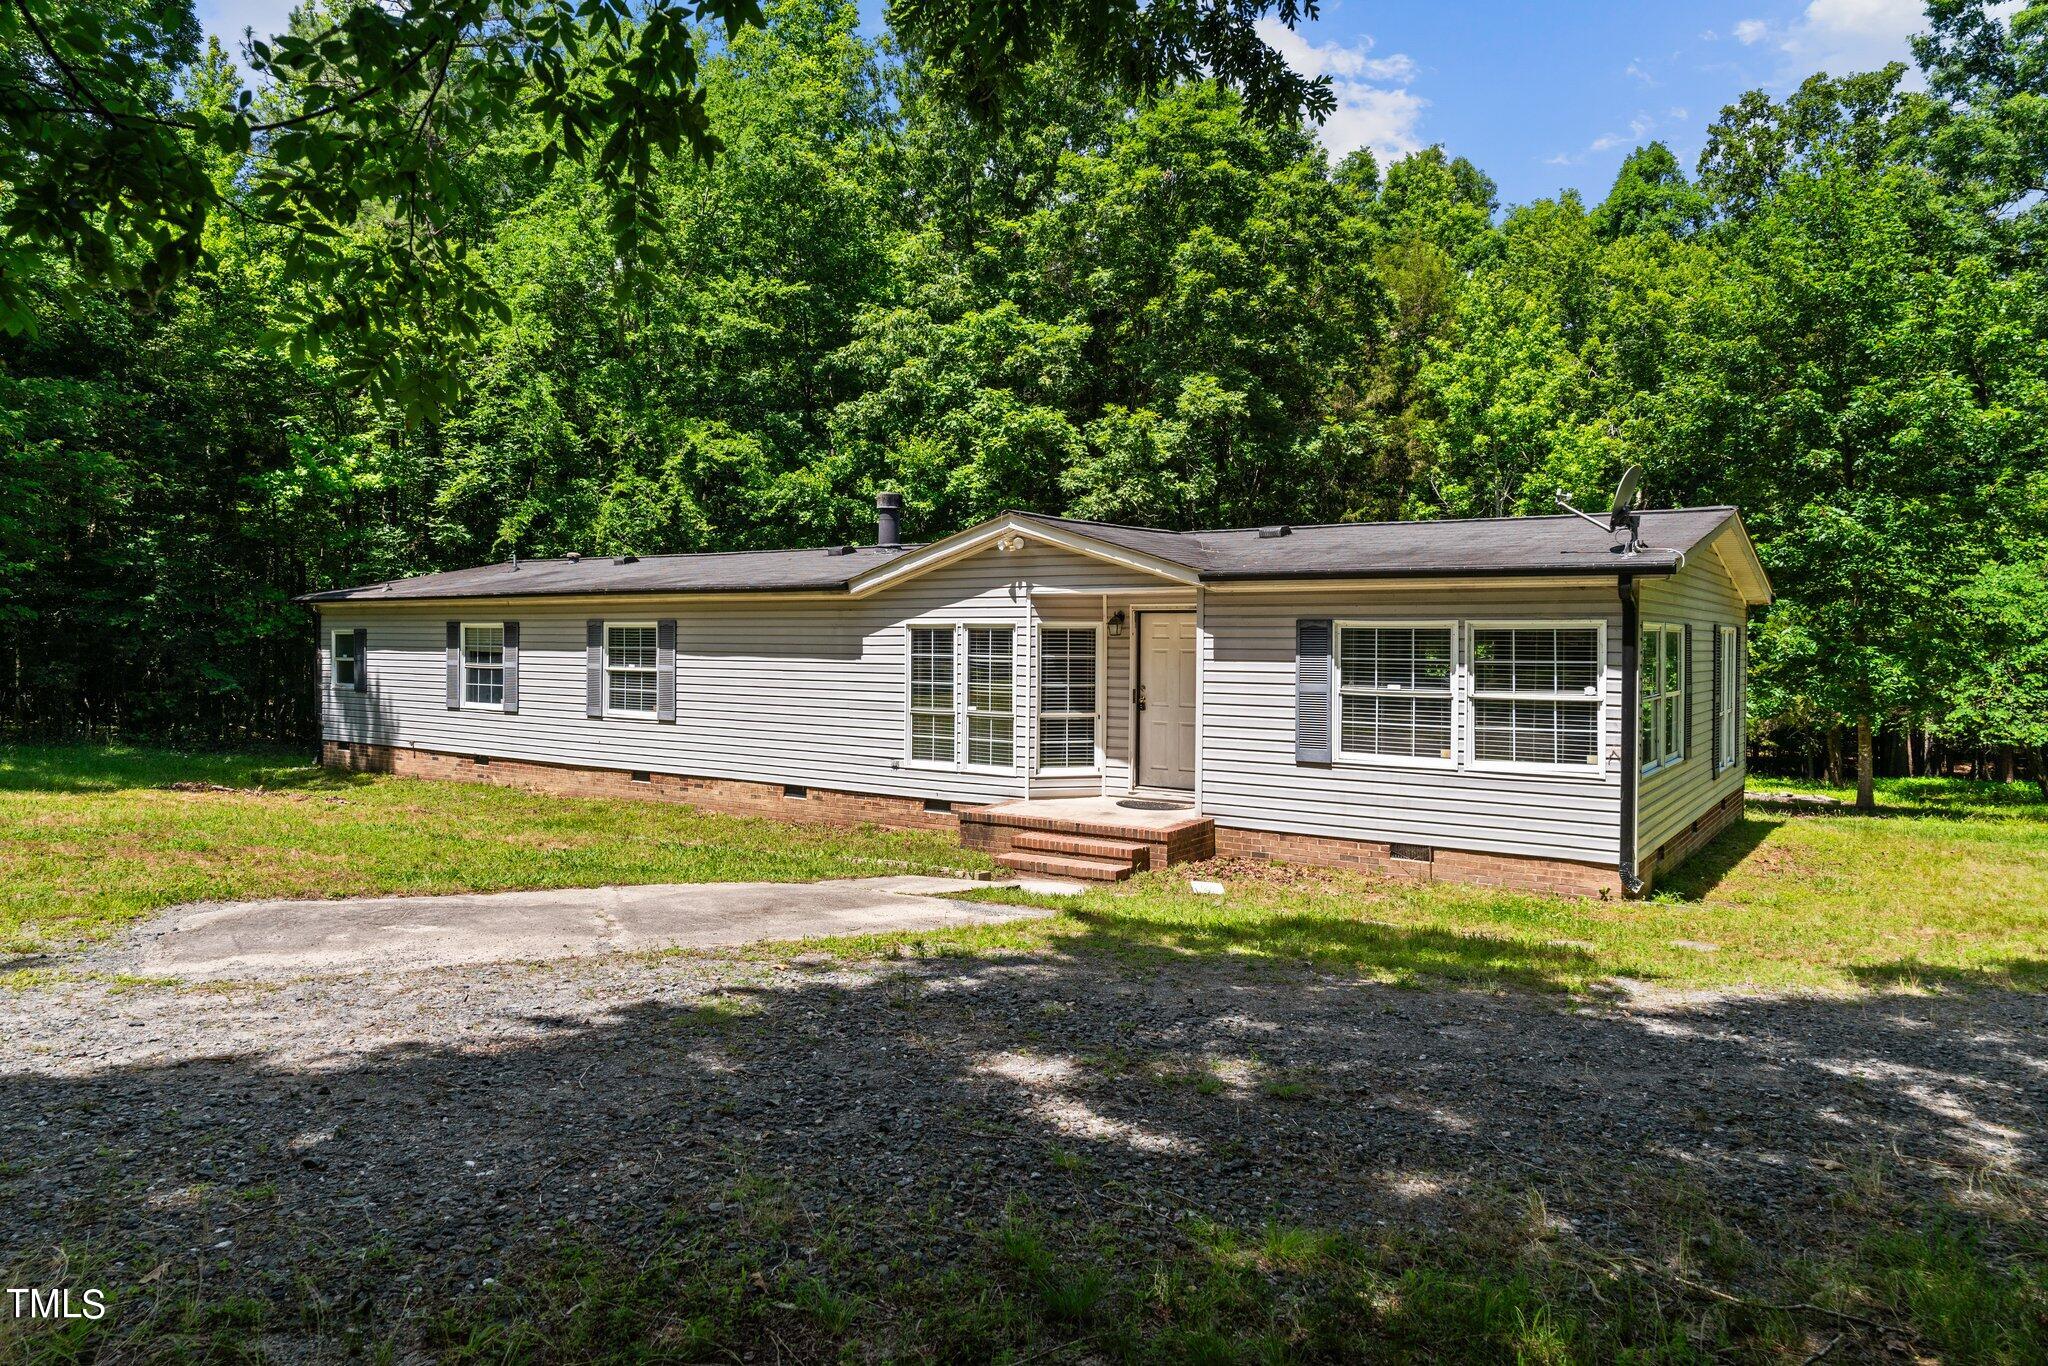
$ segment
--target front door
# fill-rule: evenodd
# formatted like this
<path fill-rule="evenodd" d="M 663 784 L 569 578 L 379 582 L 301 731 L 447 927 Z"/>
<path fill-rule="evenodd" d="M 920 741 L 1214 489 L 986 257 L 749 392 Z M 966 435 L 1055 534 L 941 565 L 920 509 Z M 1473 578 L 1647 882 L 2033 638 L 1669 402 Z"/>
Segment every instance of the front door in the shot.
<path fill-rule="evenodd" d="M 1194 614 L 1186 612 L 1147 612 L 1139 615 L 1137 709 L 1137 782 L 1140 787 L 1193 790 L 1197 747 L 1195 742 L 1196 636 Z"/>

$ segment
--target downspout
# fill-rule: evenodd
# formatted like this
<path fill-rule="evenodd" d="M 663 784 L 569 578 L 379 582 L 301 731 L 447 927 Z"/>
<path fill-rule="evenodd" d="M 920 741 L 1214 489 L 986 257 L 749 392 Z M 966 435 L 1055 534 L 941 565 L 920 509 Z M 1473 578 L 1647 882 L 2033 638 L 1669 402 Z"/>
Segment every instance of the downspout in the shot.
<path fill-rule="evenodd" d="M 1637 803 L 1639 768 L 1637 751 L 1640 721 L 1640 611 L 1637 585 L 1632 574 L 1624 573 L 1618 577 L 1621 608 L 1621 786 L 1618 817 L 1619 849 L 1618 872 L 1625 896 L 1640 896 L 1644 884 L 1637 871 Z"/>

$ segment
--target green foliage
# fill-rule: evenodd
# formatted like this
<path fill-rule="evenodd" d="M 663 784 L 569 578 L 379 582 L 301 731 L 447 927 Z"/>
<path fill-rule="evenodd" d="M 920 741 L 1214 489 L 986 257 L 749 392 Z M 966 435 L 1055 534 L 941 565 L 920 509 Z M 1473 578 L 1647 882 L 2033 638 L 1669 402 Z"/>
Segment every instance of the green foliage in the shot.
<path fill-rule="evenodd" d="M 1659 143 L 1637 149 L 1597 206 L 1566 196 L 1500 211 L 1494 184 L 1472 163 L 1434 147 L 1383 165 L 1363 151 L 1333 167 L 1305 128 L 1270 114 L 1296 98 L 1251 64 L 1198 80 L 1174 64 L 1236 41 L 1170 4 L 1117 15 L 1059 7 L 969 33 L 964 8 L 900 4 L 893 39 L 864 36 L 852 4 L 791 0 L 685 32 L 668 11 L 492 10 L 315 8 L 254 58 L 268 83 L 258 96 L 217 46 L 203 52 L 182 11 L 27 0 L 0 12 L 1 90 L 78 98 L 50 57 L 62 42 L 128 44 L 89 84 L 172 120 L 132 128 L 178 181 L 118 194 L 49 177 L 124 174 L 138 164 L 85 143 L 127 123 L 0 103 L 0 119 L 35 136 L 0 148 L 0 300 L 28 330 L 0 341 L 0 721 L 14 728 L 279 735 L 308 733 L 307 626 L 283 601 L 303 589 L 522 555 L 743 549 L 864 539 L 878 488 L 906 494 L 909 531 L 927 540 L 1011 507 L 1166 526 L 1547 512 L 1557 491 L 1596 501 L 1636 462 L 1658 502 L 1741 505 L 1780 595 L 1753 635 L 1755 738 L 1788 752 L 1857 719 L 1939 733 L 1951 744 L 2037 745 L 2032 590 L 2048 526 L 2048 286 L 2040 251 L 2048 98 L 2048 3 L 2002 14 L 1974 0 L 1935 0 L 1917 51 L 1925 86 L 1899 70 L 1812 78 L 1782 100 L 1754 91 L 1719 114 L 1692 175 Z M 1150 72 L 1101 45 L 1133 28 L 1174 31 Z M 551 54 L 511 52 L 500 39 L 550 23 Z M 24 25 L 78 8 L 53 50 Z M 341 80 L 377 93 L 314 119 Z M 204 221 L 163 227 L 172 199 Z"/>

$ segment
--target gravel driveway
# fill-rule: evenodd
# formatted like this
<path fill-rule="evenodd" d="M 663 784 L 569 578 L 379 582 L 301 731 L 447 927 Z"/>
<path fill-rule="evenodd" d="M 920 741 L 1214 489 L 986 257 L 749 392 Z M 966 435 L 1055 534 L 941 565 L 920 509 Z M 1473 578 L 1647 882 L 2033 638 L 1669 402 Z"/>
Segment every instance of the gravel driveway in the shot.
<path fill-rule="evenodd" d="M 461 1293 L 575 1229 L 627 1251 L 679 1225 L 732 1218 L 729 1191 L 741 1173 L 771 1173 L 807 1217 L 869 1210 L 855 1250 L 937 1265 L 972 1254 L 972 1229 L 1016 1200 L 1162 1242 L 1191 1211 L 1233 1224 L 1443 1225 L 1493 1193 L 1539 1187 L 1567 1237 L 1618 1258 L 1638 1249 L 1645 1184 L 1681 1182 L 1709 1207 L 1783 1249 L 1817 1237 L 1870 1153 L 1884 1153 L 1893 1194 L 1956 1203 L 1994 1183 L 2040 1195 L 2048 998 L 2005 993 L 1878 997 L 1622 997 L 1592 1005 L 1511 993 L 1400 990 L 1318 973 L 1205 960 L 1135 963 L 1052 952 L 1000 959 L 782 963 L 710 954 L 344 976 L 208 991 L 72 985 L 0 996 L 0 1204 L 8 1211 L 0 1264 L 96 1246 L 133 1278 L 162 1263 L 287 1301 L 313 1283 L 386 1317 L 429 1287 Z M 357 1250 L 374 1241 L 381 1259 L 366 1282 Z"/>

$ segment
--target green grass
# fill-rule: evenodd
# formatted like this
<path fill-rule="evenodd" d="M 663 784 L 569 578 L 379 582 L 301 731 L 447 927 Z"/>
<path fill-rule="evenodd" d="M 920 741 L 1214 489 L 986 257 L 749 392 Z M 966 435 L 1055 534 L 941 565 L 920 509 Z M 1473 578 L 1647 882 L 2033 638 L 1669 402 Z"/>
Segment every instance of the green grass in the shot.
<path fill-rule="evenodd" d="M 504 787 L 331 772 L 286 754 L 189 754 L 157 749 L 0 746 L 0 952 L 20 952 L 96 938 L 160 909 L 191 901 L 337 897 L 665 882 L 796 881 L 983 866 L 986 862 L 941 834 L 832 829 L 709 814 L 666 802 L 545 797 Z"/>
<path fill-rule="evenodd" d="M 1681 868 L 1648 901 L 1615 902 L 1519 895 L 1447 884 L 1414 885 L 1244 861 L 1207 867 L 1202 874 L 1225 882 L 1224 897 L 1194 894 L 1185 869 L 1171 869 L 1055 899 L 998 887 L 966 894 L 971 899 L 1056 906 L 1064 913 L 1052 919 L 844 943 L 844 951 L 979 952 L 1046 948 L 1125 955 L 1192 954 L 1311 964 L 1413 985 L 1442 981 L 1578 992 L 1619 976 L 1669 986 L 1845 989 L 1982 985 L 2048 990 L 2048 805 L 2026 799 L 2032 786 L 1916 782 L 1884 783 L 1879 814 L 1791 813 L 1755 804 L 1736 827 Z"/>
<path fill-rule="evenodd" d="M 474 1295 L 424 1285 L 408 1297 L 402 1322 L 362 1312 L 390 1287 L 374 1257 L 355 1256 L 304 1280 L 298 1304 L 282 1307 L 181 1278 L 118 1292 L 101 1323 L 0 1325 L 0 1356 L 40 1364 L 100 1359 L 239 1360 L 303 1346 L 374 1360 L 644 1362 L 687 1360 L 1095 1361 L 1141 1363 L 1380 1360 L 1406 1362 L 1800 1362 L 1827 1346 L 1837 1358 L 2027 1364 L 2048 1353 L 2048 1250 L 2036 1228 L 1996 1247 L 1943 1210 L 1893 1201 L 1834 1214 L 1804 1252 L 1783 1246 L 1777 1229 L 1742 1230 L 1712 1212 L 1699 1191 L 1645 1180 L 1626 1247 L 1606 1247 L 1559 1233 L 1539 1191 L 1504 1185 L 1477 1192 L 1439 1222 L 1343 1230 L 1279 1222 L 1237 1227 L 1194 1214 L 1166 1225 L 1060 1215 L 1021 1198 L 995 1223 L 960 1225 L 942 1203 L 881 1211 L 845 1206 L 811 1214 L 774 1178 L 741 1173 L 715 1216 L 686 1196 L 656 1249 L 624 1257 L 587 1231 L 562 1230 L 554 1250 Z M 92 1255 L 66 1249 L 62 1262 L 11 1268 L 19 1284 L 125 1284 Z M 957 1253 L 944 1259 L 887 1253 L 883 1246 L 939 1242 L 949 1232 Z"/>

